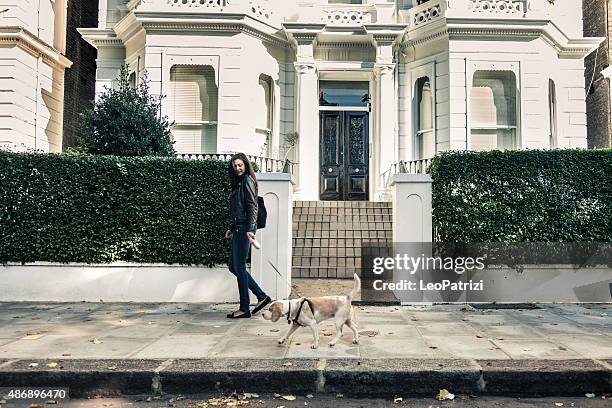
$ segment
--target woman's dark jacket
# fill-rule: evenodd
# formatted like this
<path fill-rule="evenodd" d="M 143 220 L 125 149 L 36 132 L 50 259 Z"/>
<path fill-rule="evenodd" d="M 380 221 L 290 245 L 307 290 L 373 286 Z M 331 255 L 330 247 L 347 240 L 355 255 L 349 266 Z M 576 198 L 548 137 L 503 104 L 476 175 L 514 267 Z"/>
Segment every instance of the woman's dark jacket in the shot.
<path fill-rule="evenodd" d="M 251 176 L 245 174 L 239 178 L 239 181 L 230 194 L 230 205 L 232 222 L 230 228 L 233 231 L 238 222 L 246 222 L 247 224 L 248 231 L 255 233 L 256 232 L 258 204 L 257 197 L 258 196 L 257 185 Z"/>

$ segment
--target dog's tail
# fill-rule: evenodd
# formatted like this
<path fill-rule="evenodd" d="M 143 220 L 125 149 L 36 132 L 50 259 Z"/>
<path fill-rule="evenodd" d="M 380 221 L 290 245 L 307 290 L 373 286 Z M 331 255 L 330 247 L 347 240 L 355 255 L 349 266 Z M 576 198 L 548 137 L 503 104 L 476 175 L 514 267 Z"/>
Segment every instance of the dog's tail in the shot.
<path fill-rule="evenodd" d="M 357 293 L 359 292 L 361 284 L 361 281 L 358 275 L 356 274 L 354 274 L 354 285 L 352 290 L 351 291 L 348 296 L 349 300 L 349 302 L 353 300 Z"/>

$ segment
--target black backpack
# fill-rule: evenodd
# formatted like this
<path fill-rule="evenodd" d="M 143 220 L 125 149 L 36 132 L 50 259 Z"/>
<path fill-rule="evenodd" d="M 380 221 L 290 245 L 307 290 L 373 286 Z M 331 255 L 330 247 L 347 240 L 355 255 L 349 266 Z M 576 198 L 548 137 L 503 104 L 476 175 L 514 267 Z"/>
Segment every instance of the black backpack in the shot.
<path fill-rule="evenodd" d="M 267 216 L 267 212 L 264 201 L 263 197 L 259 196 L 257 198 L 258 203 L 257 224 L 257 229 L 261 229 L 265 228 L 266 224 Z"/>

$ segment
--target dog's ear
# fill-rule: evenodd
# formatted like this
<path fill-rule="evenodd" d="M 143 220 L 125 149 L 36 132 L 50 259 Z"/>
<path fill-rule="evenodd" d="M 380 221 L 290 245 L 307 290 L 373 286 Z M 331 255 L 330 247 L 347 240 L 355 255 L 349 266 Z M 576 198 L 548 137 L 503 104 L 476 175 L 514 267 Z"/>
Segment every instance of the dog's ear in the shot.
<path fill-rule="evenodd" d="M 271 321 L 273 322 L 277 322 L 280 318 L 282 315 L 282 311 L 283 307 L 281 302 L 276 301 L 271 304 L 269 311 L 270 309 L 271 315 Z"/>

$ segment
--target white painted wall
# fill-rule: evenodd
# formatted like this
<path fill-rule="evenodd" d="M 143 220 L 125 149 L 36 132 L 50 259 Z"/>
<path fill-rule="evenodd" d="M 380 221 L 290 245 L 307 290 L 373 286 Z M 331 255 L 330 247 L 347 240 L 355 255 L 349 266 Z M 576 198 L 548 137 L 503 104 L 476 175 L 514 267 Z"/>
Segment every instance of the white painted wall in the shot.
<path fill-rule="evenodd" d="M 62 140 L 64 68 L 68 62 L 61 54 L 65 49 L 66 13 L 66 0 L 0 0 L 0 10 L 8 10 L 0 15 L 0 31 L 4 32 L 9 38 L 0 49 L 0 147 L 16 151 L 36 150 L 57 152 L 62 150 Z M 20 41 L 10 39 L 11 35 L 20 36 Z M 54 59 L 65 61 L 57 63 Z"/>

